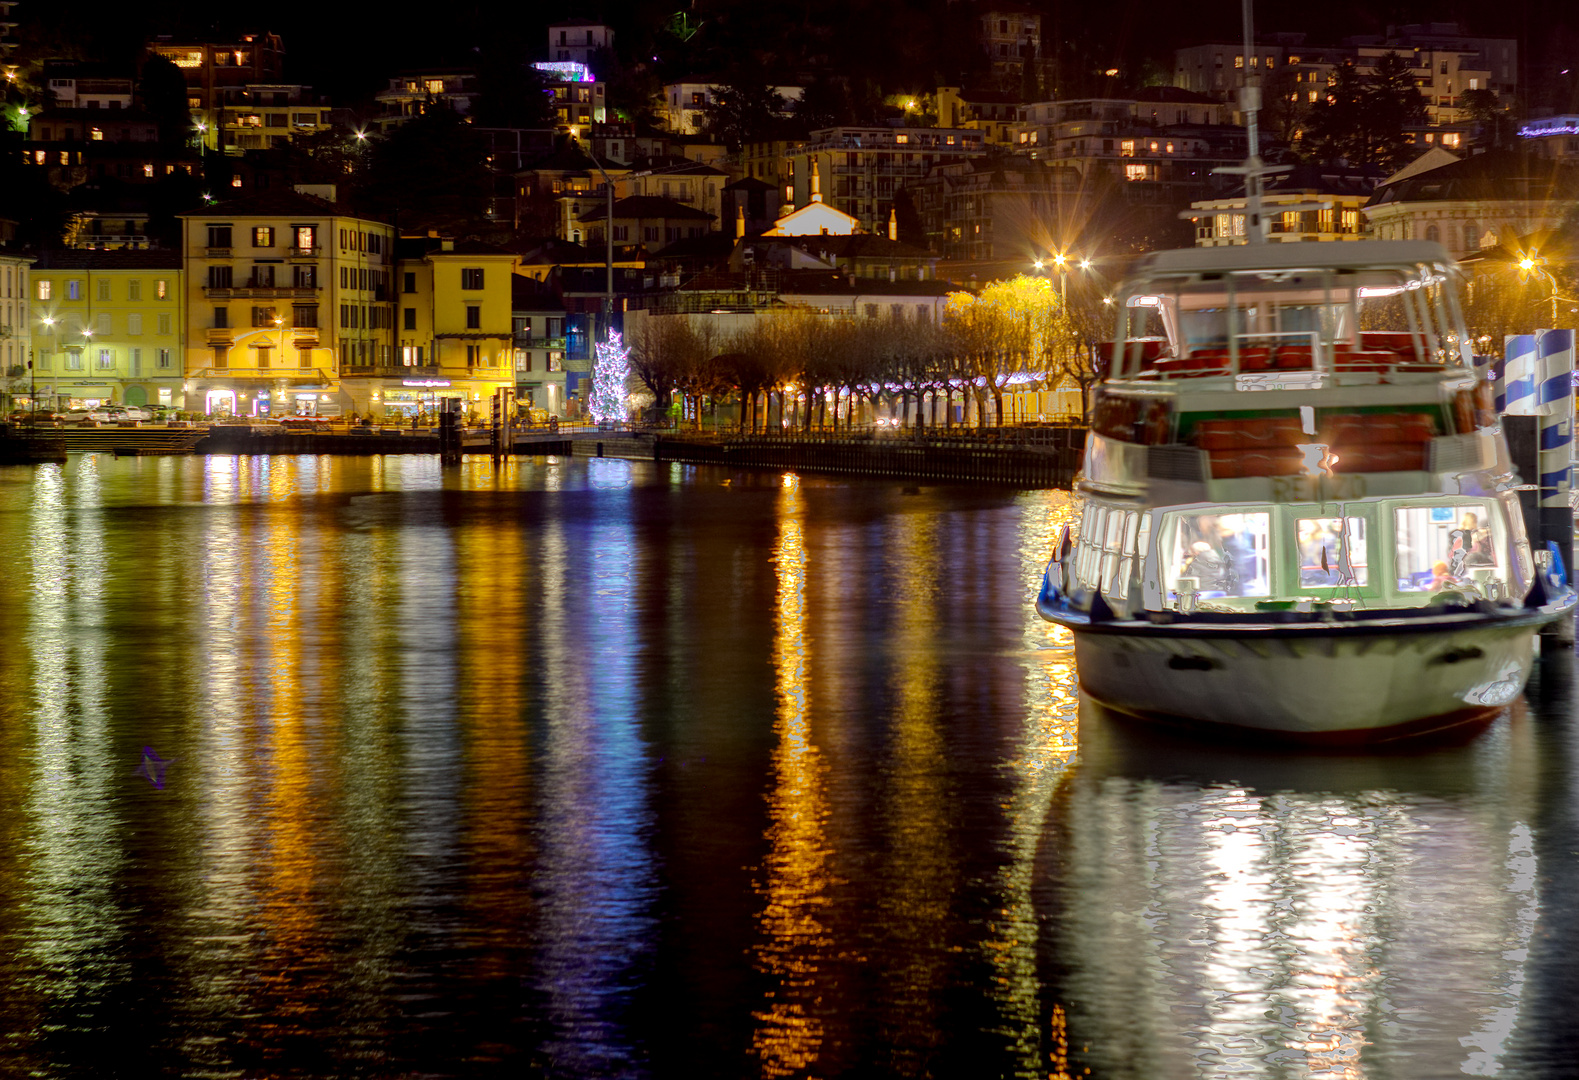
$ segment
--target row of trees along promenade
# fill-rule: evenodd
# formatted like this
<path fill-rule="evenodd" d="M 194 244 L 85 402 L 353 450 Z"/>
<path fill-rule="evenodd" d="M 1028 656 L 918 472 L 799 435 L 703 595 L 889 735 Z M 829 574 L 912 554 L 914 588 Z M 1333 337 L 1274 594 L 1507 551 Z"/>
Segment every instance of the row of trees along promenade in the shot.
<path fill-rule="evenodd" d="M 1004 397 L 1018 391 L 1079 388 L 1083 415 L 1096 374 L 1097 342 L 1110 331 L 1103 316 L 1111 309 L 1101 302 L 1065 306 L 1047 278 L 1021 276 L 985 286 L 979 293 L 958 292 L 947 295 L 941 318 L 832 316 L 797 307 L 770 308 L 726 332 L 709 316 L 668 315 L 647 318 L 629 342 L 631 369 L 663 405 L 672 391 L 685 398 L 685 413 L 700 426 L 703 401 L 736 401 L 741 432 L 797 430 L 848 431 L 861 424 L 860 417 L 886 415 L 917 431 L 953 426 L 953 400 L 966 404 L 964 423 L 978 427 L 999 426 L 1011 418 Z"/>

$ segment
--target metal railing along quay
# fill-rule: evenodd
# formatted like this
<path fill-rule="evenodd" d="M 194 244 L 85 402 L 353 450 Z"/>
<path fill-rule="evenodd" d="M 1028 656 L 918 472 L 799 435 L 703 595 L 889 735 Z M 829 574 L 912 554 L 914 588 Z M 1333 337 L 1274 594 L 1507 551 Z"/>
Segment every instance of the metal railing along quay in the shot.
<path fill-rule="evenodd" d="M 846 433 L 704 434 L 663 433 L 654 436 L 653 460 L 827 472 L 951 482 L 993 483 L 1030 487 L 1070 487 L 1082 461 L 1086 428 L 1077 426 L 925 430 L 921 432 L 883 430 Z"/>

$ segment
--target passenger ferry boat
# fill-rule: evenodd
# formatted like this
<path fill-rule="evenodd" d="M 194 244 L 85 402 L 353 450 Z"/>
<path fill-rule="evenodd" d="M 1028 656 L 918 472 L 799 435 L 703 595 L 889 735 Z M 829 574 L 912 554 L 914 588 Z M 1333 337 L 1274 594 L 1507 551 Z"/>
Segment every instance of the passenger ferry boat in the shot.
<path fill-rule="evenodd" d="M 1311 741 L 1377 741 L 1490 717 L 1524 688 L 1543 623 L 1572 614 L 1575 598 L 1555 544 L 1532 553 L 1518 502 L 1515 477 L 1487 385 L 1477 374 L 1456 299 L 1457 266 L 1438 243 L 1368 242 L 1265 244 L 1158 252 L 1145 258 L 1115 297 L 1119 329 L 1097 394 L 1078 493 L 1085 502 L 1077 541 L 1064 529 L 1036 603 L 1042 617 L 1073 630 L 1080 682 L 1091 698 L 1123 712 L 1248 729 Z M 1401 328 L 1385 332 L 1361 329 L 1379 322 Z"/>

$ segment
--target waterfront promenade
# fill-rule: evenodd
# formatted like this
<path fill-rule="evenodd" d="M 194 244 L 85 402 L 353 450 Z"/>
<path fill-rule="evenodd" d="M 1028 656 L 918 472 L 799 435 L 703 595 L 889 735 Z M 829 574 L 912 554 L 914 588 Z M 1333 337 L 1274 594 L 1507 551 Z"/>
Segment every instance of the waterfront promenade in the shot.
<path fill-rule="evenodd" d="M 698 430 L 569 423 L 512 428 L 508 435 L 477 427 L 460 430 L 460 453 L 508 456 L 583 456 L 802 471 L 932 481 L 981 482 L 1026 487 L 1069 487 L 1080 466 L 1086 428 L 1075 424 L 968 427 L 822 429 L 751 433 L 721 427 Z M 111 452 L 124 457 L 175 454 L 310 455 L 441 454 L 441 441 L 436 428 L 328 424 L 305 430 L 272 423 L 229 423 L 209 426 L 123 425 L 52 425 L 20 430 L 9 441 L 14 454 L 47 442 L 54 457 L 66 452 Z"/>

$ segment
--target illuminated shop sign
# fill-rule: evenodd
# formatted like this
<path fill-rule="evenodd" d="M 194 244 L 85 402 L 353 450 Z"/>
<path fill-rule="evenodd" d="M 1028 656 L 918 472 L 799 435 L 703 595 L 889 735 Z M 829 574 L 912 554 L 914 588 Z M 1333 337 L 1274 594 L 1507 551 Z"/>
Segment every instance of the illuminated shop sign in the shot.
<path fill-rule="evenodd" d="M 535 69 L 545 74 L 556 76 L 559 81 L 572 82 L 596 82 L 595 76 L 585 64 L 574 61 L 554 61 L 550 62 L 537 62 L 532 65 Z"/>
<path fill-rule="evenodd" d="M 1563 115 L 1530 122 L 1519 128 L 1519 135 L 1526 138 L 1534 138 L 1559 135 L 1572 135 L 1579 134 L 1579 116 L 1571 115 Z"/>
<path fill-rule="evenodd" d="M 448 380 L 434 379 L 407 379 L 402 381 L 402 386 L 413 387 L 427 387 L 431 388 L 444 387 L 448 387 L 452 384 Z"/>

